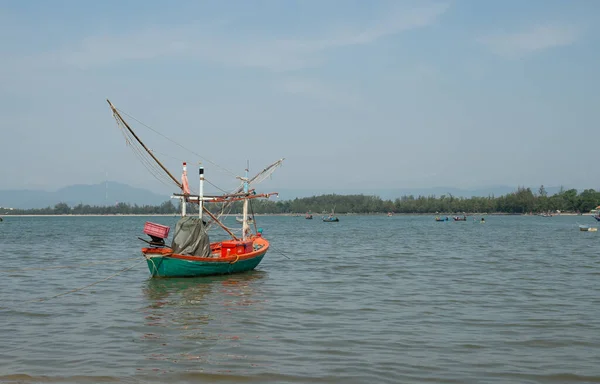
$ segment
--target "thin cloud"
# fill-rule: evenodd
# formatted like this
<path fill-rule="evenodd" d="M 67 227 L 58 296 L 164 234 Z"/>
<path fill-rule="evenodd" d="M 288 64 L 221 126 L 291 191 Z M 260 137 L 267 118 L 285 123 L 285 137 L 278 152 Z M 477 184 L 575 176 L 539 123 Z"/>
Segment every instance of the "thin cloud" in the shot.
<path fill-rule="evenodd" d="M 308 41 L 295 42 L 297 46 L 303 46 L 307 49 L 317 51 L 340 47 L 371 44 L 383 38 L 398 34 L 404 31 L 426 27 L 435 23 L 443 13 L 445 13 L 450 6 L 445 3 L 436 3 L 409 9 L 402 7 L 391 9 L 381 18 L 377 21 L 361 28 L 361 27 L 345 25 L 334 29 L 325 38 Z"/>
<path fill-rule="evenodd" d="M 518 57 L 539 52 L 558 47 L 568 46 L 574 44 L 580 36 L 580 32 L 577 28 L 566 26 L 560 26 L 542 25 L 533 27 L 525 31 L 514 33 L 495 34 L 478 39 L 478 42 L 483 43 L 492 53 L 505 57 Z"/>
<path fill-rule="evenodd" d="M 292 95 L 297 95 L 309 98 L 321 103 L 325 103 L 329 105 L 345 106 L 346 107 L 359 105 L 362 99 L 356 94 L 346 90 L 342 91 L 334 88 L 314 79 L 298 78 L 288 78 L 281 81 L 276 84 L 276 89 L 284 93 Z"/>
<path fill-rule="evenodd" d="M 325 62 L 327 51 L 338 48 L 371 44 L 381 39 L 409 30 L 425 27 L 434 23 L 449 8 L 447 3 L 437 3 L 411 8 L 399 8 L 388 10 L 377 20 L 369 24 L 361 26 L 349 24 L 333 29 L 316 38 L 284 39 L 276 39 L 269 37 L 240 38 L 240 36 L 230 37 L 218 33 L 219 25 L 210 27 L 194 25 L 171 28 L 143 30 L 123 35 L 105 35 L 88 37 L 73 47 L 52 52 L 43 56 L 36 62 L 49 63 L 53 65 L 86 68 L 115 65 L 126 61 L 149 60 L 163 57 L 192 59 L 216 63 L 227 66 L 257 68 L 282 72 L 318 66 Z"/>

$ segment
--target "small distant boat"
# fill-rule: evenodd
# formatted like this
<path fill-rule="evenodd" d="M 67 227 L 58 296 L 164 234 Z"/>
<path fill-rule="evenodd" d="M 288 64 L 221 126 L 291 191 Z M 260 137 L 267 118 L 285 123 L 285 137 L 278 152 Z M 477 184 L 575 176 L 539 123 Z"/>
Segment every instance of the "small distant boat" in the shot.
<path fill-rule="evenodd" d="M 579 230 L 582 231 L 592 232 L 596 232 L 599 230 L 595 227 L 592 227 L 588 225 L 579 225 Z"/>
<path fill-rule="evenodd" d="M 311 213 L 307 213 L 305 217 L 305 219 L 311 220 L 313 219 L 313 215 Z"/>
<path fill-rule="evenodd" d="M 335 207 L 334 207 L 330 215 L 326 217 L 325 218 L 324 216 L 322 220 L 325 222 L 339 222 L 339 218 L 338 217 L 334 215 L 334 211 Z"/>
<path fill-rule="evenodd" d="M 437 217 L 435 219 L 436 222 L 443 222 L 448 221 L 448 217 L 443 218 Z"/>
<path fill-rule="evenodd" d="M 393 213 L 392 212 L 388 212 L 387 216 L 390 217 L 394 216 L 393 215 Z"/>
<path fill-rule="evenodd" d="M 238 217 L 240 216 L 236 217 L 236 221 L 241 224 L 243 224 L 244 220 L 243 221 L 243 217 Z M 252 217 L 248 217 L 247 220 L 248 223 L 250 224 L 254 222 L 254 221 Z"/>
<path fill-rule="evenodd" d="M 600 221 L 600 214 L 593 216 L 597 221 Z"/>
<path fill-rule="evenodd" d="M 465 216 L 462 217 L 462 218 L 458 216 L 454 216 L 456 217 L 453 217 L 454 221 L 467 221 L 467 217 Z"/>

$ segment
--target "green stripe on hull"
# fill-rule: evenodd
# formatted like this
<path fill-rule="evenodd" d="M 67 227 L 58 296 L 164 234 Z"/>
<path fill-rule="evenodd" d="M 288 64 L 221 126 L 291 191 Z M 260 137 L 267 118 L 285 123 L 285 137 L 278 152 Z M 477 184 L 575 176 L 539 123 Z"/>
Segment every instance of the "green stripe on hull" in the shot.
<path fill-rule="evenodd" d="M 260 263 L 265 254 L 246 260 L 240 260 L 232 264 L 225 262 L 202 262 L 178 259 L 169 257 L 157 257 L 146 260 L 150 271 L 153 277 L 191 277 L 215 275 L 237 273 L 252 270 Z"/>

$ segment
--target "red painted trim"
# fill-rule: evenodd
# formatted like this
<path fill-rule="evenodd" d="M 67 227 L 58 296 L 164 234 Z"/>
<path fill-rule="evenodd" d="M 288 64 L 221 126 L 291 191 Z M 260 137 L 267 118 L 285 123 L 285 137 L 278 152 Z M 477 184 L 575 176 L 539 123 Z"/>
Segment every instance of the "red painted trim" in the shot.
<path fill-rule="evenodd" d="M 246 254 L 234 255 L 227 257 L 223 257 L 209 258 L 185 255 L 173 254 L 171 248 L 142 248 L 142 253 L 150 256 L 157 255 L 179 259 L 193 261 L 221 263 L 228 263 L 238 261 L 251 259 L 265 254 L 269 248 L 270 244 L 267 240 L 261 237 L 255 237 L 252 239 L 254 244 L 264 245 L 261 249 Z M 211 251 L 213 252 L 221 247 L 221 242 L 214 243 L 211 243 Z"/>

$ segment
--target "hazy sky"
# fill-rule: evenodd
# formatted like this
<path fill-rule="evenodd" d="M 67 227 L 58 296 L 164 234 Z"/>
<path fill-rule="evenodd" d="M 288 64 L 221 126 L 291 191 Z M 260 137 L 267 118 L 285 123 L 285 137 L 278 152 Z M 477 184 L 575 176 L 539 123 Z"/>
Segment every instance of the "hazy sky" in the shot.
<path fill-rule="evenodd" d="M 72 184 L 101 182 L 107 179 L 165 191 L 137 160 L 117 128 L 105 99 L 149 126 L 222 167 L 241 174 L 248 159 L 252 173 L 283 156 L 287 160 L 268 183 L 269 188 L 398 188 L 450 186 L 467 188 L 494 185 L 538 185 L 600 188 L 598 129 L 600 117 L 600 0 L 442 1 L 286 0 L 258 1 L 66 1 L 0 0 L 0 189 L 41 188 L 50 190 Z M 129 119 L 136 131 L 179 177 L 183 159 L 195 165 L 200 159 Z M 227 188 L 237 185 L 232 176 L 205 162 L 207 179 Z M 189 170 L 195 185 L 196 170 Z"/>

